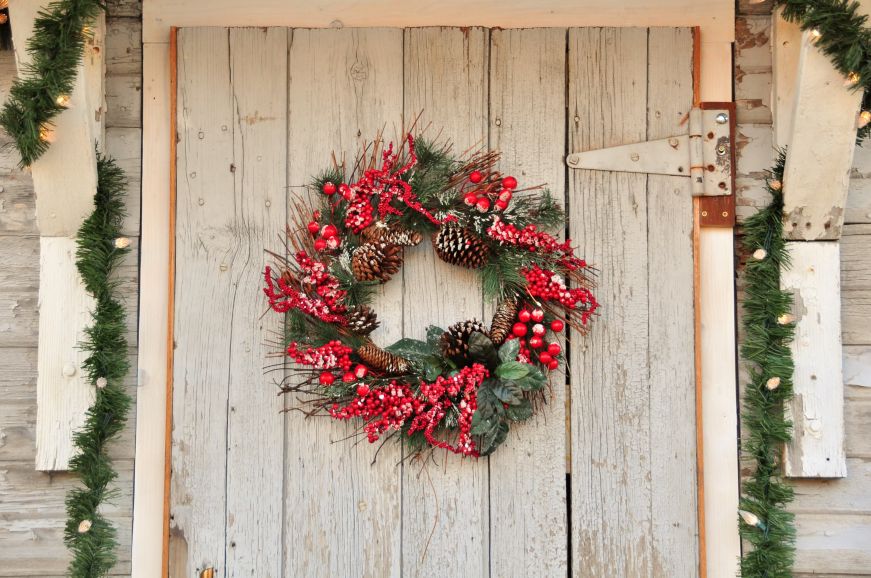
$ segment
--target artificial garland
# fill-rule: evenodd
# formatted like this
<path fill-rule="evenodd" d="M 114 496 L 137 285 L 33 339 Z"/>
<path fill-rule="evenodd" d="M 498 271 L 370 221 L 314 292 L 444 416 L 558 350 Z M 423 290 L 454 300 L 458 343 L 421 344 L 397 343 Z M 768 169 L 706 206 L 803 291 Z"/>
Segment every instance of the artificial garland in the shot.
<path fill-rule="evenodd" d="M 83 486 L 71 489 L 66 497 L 67 517 L 65 540 L 73 555 L 68 572 L 72 577 L 90 578 L 106 575 L 116 562 L 116 530 L 100 511 L 101 504 L 114 496 L 108 485 L 118 477 L 107 452 L 107 445 L 125 426 L 132 398 L 124 391 L 123 381 L 129 369 L 124 305 L 116 298 L 117 286 L 113 273 L 125 254 L 129 253 L 129 239 L 120 236 L 122 223 L 125 214 L 123 195 L 126 183 L 124 173 L 113 160 L 97 154 L 98 185 L 94 201 L 95 209 L 78 231 L 76 262 L 78 270 L 87 290 L 95 300 L 91 324 L 85 331 L 86 339 L 81 345 L 89 354 L 82 366 L 95 390 L 95 401 L 87 411 L 84 426 L 73 436 L 77 452 L 70 462 L 70 470 L 79 476 Z"/>
<path fill-rule="evenodd" d="M 104 8 L 104 4 L 98 0 L 60 0 L 50 4 L 38 14 L 34 21 L 33 35 L 28 39 L 27 48 L 31 61 L 14 82 L 0 114 L 0 124 L 14 140 L 21 159 L 19 164 L 22 168 L 30 165 L 49 149 L 53 119 L 68 106 L 82 56 L 84 46 L 90 34 L 90 27 Z"/>
<path fill-rule="evenodd" d="M 454 158 L 449 147 L 417 139 L 408 134 L 396 149 L 378 139 L 363 151 L 348 175 L 340 165 L 323 172 L 311 185 L 323 202 L 317 211 L 300 201 L 294 204 L 293 223 L 288 229 L 288 257 L 273 253 L 279 265 L 265 268 L 265 293 L 273 310 L 286 315 L 287 339 L 286 354 L 305 368 L 281 381 L 282 392 L 300 394 L 309 414 L 325 414 L 337 420 L 356 420 L 369 442 L 393 438 L 402 439 L 413 454 L 435 447 L 466 456 L 488 455 L 506 440 L 511 424 L 529 419 L 548 381 L 548 373 L 558 369 L 563 356 L 558 337 L 567 325 L 583 334 L 598 306 L 592 291 L 591 268 L 574 254 L 570 241 L 560 242 L 545 230 L 564 225 L 564 213 L 548 192 L 540 187 L 521 190 L 515 178 L 496 172 L 497 152 L 481 151 Z M 475 319 L 462 320 L 447 328 L 429 327 L 426 340 L 406 338 L 382 348 L 369 337 L 380 322 L 370 305 L 374 289 L 400 271 L 405 252 L 428 236 L 442 261 L 479 272 L 485 297 L 497 304 L 490 327 Z"/>

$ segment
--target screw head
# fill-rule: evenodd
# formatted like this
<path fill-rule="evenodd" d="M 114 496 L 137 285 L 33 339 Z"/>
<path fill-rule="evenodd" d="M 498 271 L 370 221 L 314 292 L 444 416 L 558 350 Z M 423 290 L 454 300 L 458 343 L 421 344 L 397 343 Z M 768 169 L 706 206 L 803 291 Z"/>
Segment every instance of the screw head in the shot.
<path fill-rule="evenodd" d="M 721 125 L 726 123 L 729 119 L 728 115 L 724 112 L 721 112 L 716 115 L 715 120 L 716 123 Z"/>

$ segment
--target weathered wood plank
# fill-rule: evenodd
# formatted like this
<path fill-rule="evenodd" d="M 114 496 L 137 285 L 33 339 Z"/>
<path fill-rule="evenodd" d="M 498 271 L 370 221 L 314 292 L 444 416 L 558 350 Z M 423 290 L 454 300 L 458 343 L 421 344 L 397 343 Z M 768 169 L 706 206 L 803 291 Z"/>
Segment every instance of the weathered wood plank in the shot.
<path fill-rule="evenodd" d="M 777 9 L 773 15 L 772 30 L 772 41 L 773 96 L 772 100 L 775 137 L 774 141 L 777 148 L 782 148 L 788 145 L 792 135 L 797 83 L 797 74 L 800 57 L 802 41 L 802 34 L 799 24 L 786 21 Z"/>
<path fill-rule="evenodd" d="M 128 19 L 112 18 L 110 1 L 110 16 L 107 20 L 106 43 L 106 75 L 142 75 L 142 25 L 139 19 Z"/>
<path fill-rule="evenodd" d="M 490 457 L 490 506 L 491 574 L 498 577 L 564 576 L 567 570 L 566 457 L 566 383 L 564 373 L 553 373 L 551 394 L 533 421 L 512 429 L 510 439 Z M 565 69 L 566 29 L 492 30 L 490 50 L 490 147 L 503 152 L 499 168 L 506 174 L 514 174 L 525 187 L 545 183 L 561 204 L 565 195 L 565 171 L 561 161 L 565 153 Z M 488 303 L 486 319 L 490 318 L 494 306 Z"/>
<path fill-rule="evenodd" d="M 824 514 L 834 516 L 849 514 L 871 515 L 871 499 L 868 495 L 868 489 L 871 485 L 871 460 L 863 458 L 849 458 L 847 462 L 850 475 L 842 479 L 829 479 L 825 480 L 807 479 L 790 480 L 796 492 L 796 500 L 789 506 L 790 511 L 800 514 Z M 867 547 L 871 551 L 871 543 Z"/>
<path fill-rule="evenodd" d="M 871 522 L 868 515 L 835 515 L 825 514 L 804 514 L 796 517 L 796 559 L 793 569 L 796 573 L 825 571 L 826 572 L 865 576 L 871 566 Z"/>
<path fill-rule="evenodd" d="M 854 345 L 871 345 L 871 290 L 846 290 L 841 292 L 842 338 L 843 344 Z"/>
<path fill-rule="evenodd" d="M 106 77 L 105 97 L 106 101 L 106 128 L 132 128 L 141 127 L 142 123 L 141 117 L 142 111 L 141 104 L 142 80 L 140 75 L 112 75 Z"/>
<path fill-rule="evenodd" d="M 861 223 L 866 224 L 871 223 L 871 179 L 853 177 L 850 181 L 849 189 L 847 200 L 845 218 L 845 228 L 844 235 L 848 224 Z"/>
<path fill-rule="evenodd" d="M 372 466 L 374 447 L 347 439 L 354 426 L 327 419 L 307 420 L 293 412 L 287 417 L 285 469 L 285 575 L 290 576 L 395 576 L 401 573 L 400 449 L 390 442 L 380 451 L 377 462 Z M 392 138 L 391 123 L 400 123 L 402 110 L 402 31 L 389 29 L 345 30 L 294 30 L 290 52 L 290 65 L 288 141 L 288 180 L 294 194 L 306 194 L 298 187 L 307 184 L 320 171 L 330 166 L 331 153 L 346 159 L 350 168 L 363 140 L 371 139 L 386 125 L 386 138 Z M 381 297 L 374 304 L 383 325 L 372 338 L 385 345 L 401 337 L 401 277 L 386 285 Z M 298 402 L 294 399 L 286 399 L 289 408 Z"/>
<path fill-rule="evenodd" d="M 844 381 L 845 385 L 853 385 L 861 387 L 871 388 L 871 347 L 867 346 L 844 346 L 843 351 L 844 365 Z"/>
<path fill-rule="evenodd" d="M 404 463 L 403 468 L 402 502 L 403 574 L 410 576 L 480 576 L 488 574 L 488 464 L 486 459 L 466 460 L 438 453 L 438 464 Z M 405 94 L 404 109 L 406 118 L 413 118 L 423 110 L 422 124 L 433 123 L 433 132 L 440 130 L 453 142 L 455 152 L 487 145 L 487 120 L 489 31 L 481 28 L 425 28 L 405 30 L 404 71 Z M 433 324 L 444 328 L 455 322 L 483 315 L 480 283 L 474 272 L 450 266 L 438 259 L 429 246 L 410 250 L 404 269 L 406 308 L 403 329 L 404 337 L 424 338 L 426 326 Z"/>
<path fill-rule="evenodd" d="M 572 535 L 573 565 L 582 574 L 601 576 L 646 576 L 653 571 L 651 524 L 650 454 L 649 309 L 646 175 L 580 170 L 570 172 L 569 236 L 577 240 L 588 260 L 599 267 L 599 301 L 608 304 L 606 321 L 594 324 L 588 339 L 573 335 L 571 353 Z M 646 140 L 647 126 L 647 29 L 573 29 L 569 30 L 568 75 L 569 151 L 581 151 Z"/>
<path fill-rule="evenodd" d="M 74 453 L 72 434 L 84 423 L 85 412 L 94 400 L 94 387 L 81 367 L 88 354 L 78 346 L 85 338 L 84 329 L 90 322 L 95 300 L 86 292 L 75 265 L 76 239 L 61 237 L 40 237 L 39 354 L 37 385 L 36 469 L 44 471 L 66 470 Z"/>
<path fill-rule="evenodd" d="M 122 232 L 129 236 L 139 236 L 141 217 L 141 206 L 142 130 L 138 128 L 107 128 L 106 133 L 106 141 L 105 150 L 108 155 L 115 159 L 116 163 L 125 173 L 127 180 L 127 186 L 124 198 L 124 202 L 127 213 L 122 226 Z"/>
<path fill-rule="evenodd" d="M 793 378 L 795 397 L 787 408 L 794 425 L 793 439 L 787 446 L 784 465 L 785 475 L 795 477 L 842 477 L 846 475 L 844 447 L 842 354 L 841 348 L 840 283 L 840 242 L 790 242 L 787 246 L 792 266 L 781 274 L 781 285 L 793 293 L 796 331 L 791 347 L 795 366 Z"/>
<path fill-rule="evenodd" d="M 650 462 L 652 558 L 652 575 L 695 576 L 699 569 L 697 507 L 695 368 L 694 364 L 695 328 L 693 274 L 693 206 L 691 184 L 687 178 L 648 175 L 647 268 L 657 279 L 648 285 L 649 362 Z M 684 119 L 693 105 L 693 32 L 686 28 L 649 29 L 648 46 L 647 139 L 666 138 L 679 132 Z"/>
<path fill-rule="evenodd" d="M 237 167 L 232 197 L 220 203 L 225 211 L 222 221 L 229 230 L 223 234 L 232 237 L 231 253 L 225 257 L 228 271 L 212 275 L 230 275 L 235 293 L 231 310 L 222 314 L 231 335 L 227 438 L 226 575 L 282 577 L 282 502 L 284 477 L 275 465 L 284 453 L 284 416 L 280 412 L 283 406 L 274 386 L 261 376 L 275 346 L 267 344 L 282 332 L 283 322 L 277 315 L 262 315 L 264 302 L 260 287 L 267 256 L 263 250 L 286 223 L 287 61 L 289 32 L 283 28 L 230 29 L 230 81 L 232 86 L 234 163 Z"/>
<path fill-rule="evenodd" d="M 771 15 L 740 16 L 736 18 L 735 25 L 736 34 L 734 76 L 737 123 L 757 123 L 770 124 L 772 120 L 771 100 L 772 76 L 771 43 Z"/>
<path fill-rule="evenodd" d="M 227 441 L 230 357 L 234 342 L 227 328 L 226 312 L 233 310 L 237 294 L 231 266 L 236 244 L 228 232 L 232 230 L 235 180 L 230 168 L 234 160 L 234 112 L 229 73 L 230 65 L 227 29 L 181 29 L 178 42 L 178 153 L 175 302 L 173 389 L 170 560 L 181 563 L 185 577 L 197 575 L 206 565 L 225 573 Z M 179 561 L 181 553 L 190 555 Z"/>

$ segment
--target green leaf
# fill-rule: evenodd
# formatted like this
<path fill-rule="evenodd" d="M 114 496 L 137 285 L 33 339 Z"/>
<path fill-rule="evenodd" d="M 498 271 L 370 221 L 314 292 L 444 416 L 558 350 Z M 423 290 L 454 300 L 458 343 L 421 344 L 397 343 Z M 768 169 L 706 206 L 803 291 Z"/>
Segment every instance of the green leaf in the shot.
<path fill-rule="evenodd" d="M 475 415 L 481 413 L 483 418 L 488 418 L 492 416 L 501 414 L 504 410 L 502 404 L 496 396 L 492 386 L 499 383 L 493 379 L 489 379 L 484 381 L 478 391 L 477 399 L 478 405 Z"/>
<path fill-rule="evenodd" d="M 431 348 L 438 352 L 439 349 L 439 345 L 441 337 L 445 332 L 445 330 L 437 326 L 432 325 L 427 327 L 427 342 Z"/>
<path fill-rule="evenodd" d="M 499 358 L 504 364 L 511 361 L 515 361 L 519 353 L 520 344 L 518 339 L 512 339 L 503 343 L 498 352 Z"/>
<path fill-rule="evenodd" d="M 514 361 L 507 361 L 496 368 L 495 374 L 502 379 L 515 380 L 521 379 L 527 376 L 530 372 L 531 365 Z"/>
<path fill-rule="evenodd" d="M 509 431 L 509 425 L 506 421 L 502 420 L 494 424 L 494 426 L 484 433 L 480 435 L 478 442 L 478 448 L 481 455 L 490 455 L 500 444 L 504 442 Z"/>
<path fill-rule="evenodd" d="M 408 338 L 404 338 L 385 348 L 388 351 L 406 359 L 419 360 L 423 358 L 433 356 L 435 353 L 430 345 L 426 342 Z"/>
<path fill-rule="evenodd" d="M 490 338 L 480 332 L 475 331 L 469 336 L 469 349 L 470 357 L 476 362 L 480 363 L 490 369 L 494 369 L 498 364 L 498 357 L 495 346 Z"/>
<path fill-rule="evenodd" d="M 492 387 L 493 394 L 502 402 L 511 405 L 519 404 L 523 399 L 523 391 L 520 386 L 512 381 L 502 381 Z"/>
<path fill-rule="evenodd" d="M 474 435 L 482 435 L 489 431 L 493 427 L 494 423 L 492 416 L 486 417 L 484 413 L 479 410 L 474 413 L 471 425 L 471 433 Z"/>
<path fill-rule="evenodd" d="M 506 410 L 506 414 L 507 418 L 513 421 L 523 421 L 529 419 L 533 413 L 533 409 L 528 399 L 522 399 L 521 402 L 516 405 L 510 405 Z"/>
<path fill-rule="evenodd" d="M 516 380 L 517 384 L 525 391 L 536 391 L 542 389 L 547 383 L 547 378 L 544 374 L 538 367 L 531 365 L 526 365 L 530 368 L 528 374 L 524 377 Z"/>

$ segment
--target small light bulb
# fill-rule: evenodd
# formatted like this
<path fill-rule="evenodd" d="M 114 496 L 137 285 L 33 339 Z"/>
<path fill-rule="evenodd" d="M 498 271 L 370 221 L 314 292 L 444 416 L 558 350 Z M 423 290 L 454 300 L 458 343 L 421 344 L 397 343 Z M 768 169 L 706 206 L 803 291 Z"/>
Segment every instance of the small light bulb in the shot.
<path fill-rule="evenodd" d="M 781 383 L 781 379 L 778 377 L 772 377 L 766 381 L 765 387 L 769 390 L 774 390 L 778 388 Z"/>
<path fill-rule="evenodd" d="M 810 31 L 810 37 L 812 42 L 816 42 L 822 35 L 821 31 L 819 29 L 815 28 Z"/>
<path fill-rule="evenodd" d="M 104 377 L 100 377 L 96 380 L 95 384 L 97 388 L 101 389 L 105 388 L 108 384 L 108 379 Z"/>
<path fill-rule="evenodd" d="M 78 526 L 78 533 L 83 534 L 88 532 L 91 528 L 93 524 L 90 520 L 82 520 Z"/>
<path fill-rule="evenodd" d="M 129 238 L 125 237 L 119 237 L 114 240 L 114 246 L 119 249 L 123 249 L 129 247 L 131 242 Z"/>
<path fill-rule="evenodd" d="M 767 256 L 767 251 L 764 249 L 760 248 L 756 250 L 755 250 L 753 254 L 753 258 L 757 260 L 762 260 L 766 258 Z"/>
<path fill-rule="evenodd" d="M 863 128 L 868 125 L 871 121 L 871 111 L 863 110 L 860 114 L 857 122 L 857 126 L 859 129 Z"/>
<path fill-rule="evenodd" d="M 747 511 L 743 510 L 739 510 L 739 514 L 742 519 L 747 525 L 754 526 L 759 526 L 760 520 L 757 515 Z"/>
<path fill-rule="evenodd" d="M 781 181 L 777 180 L 774 180 L 769 183 L 770 188 L 774 190 L 778 191 L 782 189 L 782 185 Z"/>
<path fill-rule="evenodd" d="M 777 323 L 780 325 L 787 325 L 795 321 L 795 317 L 791 314 L 787 313 L 782 315 L 777 318 Z"/>
<path fill-rule="evenodd" d="M 861 79 L 860 75 L 856 72 L 850 72 L 845 80 L 844 85 L 848 87 L 854 86 L 859 83 L 860 79 Z"/>
<path fill-rule="evenodd" d="M 8 15 L 4 13 L 0 13 L 0 25 L 6 24 L 8 21 Z"/>
<path fill-rule="evenodd" d="M 69 107 L 71 101 L 71 97 L 66 94 L 61 94 L 56 99 L 56 104 L 64 108 Z"/>
<path fill-rule="evenodd" d="M 39 137 L 42 142 L 50 143 L 54 141 L 54 131 L 50 125 L 46 124 L 42 124 L 39 129 Z"/>

